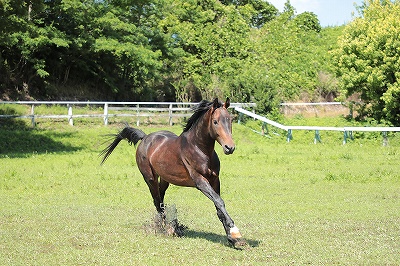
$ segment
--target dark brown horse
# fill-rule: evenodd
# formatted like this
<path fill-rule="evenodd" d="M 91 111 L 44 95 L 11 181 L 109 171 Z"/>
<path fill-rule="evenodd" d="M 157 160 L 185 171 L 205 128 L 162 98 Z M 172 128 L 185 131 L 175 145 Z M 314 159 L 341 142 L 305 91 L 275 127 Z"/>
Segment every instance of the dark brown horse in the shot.
<path fill-rule="evenodd" d="M 220 183 L 219 179 L 220 161 L 214 149 L 215 140 L 221 145 L 225 154 L 233 154 L 235 146 L 232 136 L 232 127 L 230 115 L 227 110 L 230 104 L 229 97 L 223 104 L 217 98 L 212 102 L 202 101 L 193 108 L 194 113 L 190 118 L 180 137 L 169 131 L 159 131 L 147 135 L 142 131 L 128 126 L 115 136 L 114 141 L 102 151 L 103 158 L 102 163 L 106 160 L 121 140 L 125 139 L 134 144 L 141 140 L 136 151 L 136 161 L 139 169 L 150 190 L 157 211 L 162 215 L 164 211 L 164 195 L 170 183 L 179 186 L 195 187 L 214 202 L 218 216 L 223 225 L 229 241 L 234 244 L 243 243 L 240 232 L 229 215 L 220 196 Z"/>

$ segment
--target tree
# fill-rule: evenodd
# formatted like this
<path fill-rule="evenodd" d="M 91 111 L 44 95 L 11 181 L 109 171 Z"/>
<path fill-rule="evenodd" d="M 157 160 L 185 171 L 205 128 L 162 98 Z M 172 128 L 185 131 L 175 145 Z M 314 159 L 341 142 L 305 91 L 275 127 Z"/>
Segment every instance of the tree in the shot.
<path fill-rule="evenodd" d="M 275 7 L 263 0 L 137 0 L 26 0 L 20 1 L 0 0 L 0 90 L 24 91 L 37 99 L 87 99 L 193 101 L 208 98 L 230 96 L 233 101 L 256 101 L 259 105 L 259 111 L 266 113 L 277 107 L 281 100 L 295 100 L 306 91 L 312 99 L 316 87 L 323 95 L 331 92 L 330 61 L 326 55 L 328 31 L 321 29 L 316 15 L 306 12 L 298 16 L 288 0 L 283 13 L 278 13 Z M 318 83 L 318 77 L 325 82 Z"/>
<path fill-rule="evenodd" d="M 361 11 L 362 17 L 356 19 L 345 27 L 343 35 L 339 40 L 339 48 L 333 52 L 335 58 L 337 73 L 341 78 L 341 86 L 346 97 L 355 94 L 359 94 L 363 102 L 362 109 L 360 109 L 361 115 L 367 115 L 379 121 L 385 120 L 400 126 L 400 42 L 399 38 L 400 34 L 400 1 L 378 0 L 367 0 Z"/>
<path fill-rule="evenodd" d="M 7 90 L 11 87 L 17 87 L 17 90 L 27 93 L 29 89 L 38 88 L 42 86 L 49 75 L 48 69 L 46 67 L 46 55 L 49 51 L 48 47 L 57 46 L 67 46 L 68 44 L 65 40 L 63 34 L 56 29 L 53 25 L 45 25 L 40 15 L 45 8 L 44 2 L 40 0 L 18 1 L 6 1 L 0 1 L 0 68 L 2 75 L 0 78 L 0 89 Z"/>
<path fill-rule="evenodd" d="M 274 92 L 276 100 L 274 102 L 293 100 L 299 100 L 300 95 L 307 95 L 308 99 L 301 100 L 312 100 L 318 83 L 318 73 L 322 71 L 330 73 L 329 61 L 327 54 L 327 44 L 323 42 L 327 39 L 326 31 L 321 32 L 319 22 L 315 15 L 311 13 L 303 13 L 297 16 L 295 10 L 288 0 L 285 4 L 284 12 L 258 30 L 253 32 L 252 38 L 254 50 L 259 60 L 254 60 L 254 64 L 257 64 L 257 69 L 264 69 L 266 77 L 268 75 L 268 82 L 266 86 L 270 88 Z"/>
<path fill-rule="evenodd" d="M 99 67 L 98 72 L 102 77 L 104 83 L 108 84 L 116 95 L 116 99 L 145 100 L 153 100 L 155 97 L 153 87 L 159 77 L 162 62 L 160 59 L 161 51 L 152 47 L 151 40 L 157 37 L 154 31 L 154 26 L 149 18 L 157 19 L 153 16 L 157 11 L 155 5 L 149 1 L 138 1 L 135 5 L 131 5 L 130 1 L 110 1 L 113 5 L 105 5 L 102 13 L 95 21 L 97 31 L 94 35 L 95 40 L 94 45 L 94 50 Z"/>
<path fill-rule="evenodd" d="M 224 0 L 220 2 L 226 5 L 233 5 L 238 7 L 242 7 L 242 12 L 244 7 L 248 7 L 247 11 L 250 11 L 246 14 L 249 16 L 248 21 L 250 22 L 250 26 L 253 27 L 259 28 L 269 21 L 275 18 L 278 13 L 278 9 L 271 4 L 266 1 L 262 0 Z M 243 12 L 242 15 L 246 15 Z"/>
<path fill-rule="evenodd" d="M 173 83 L 175 87 L 178 100 L 198 100 L 202 98 L 212 98 L 216 96 L 232 95 L 232 100 L 238 100 L 235 94 L 231 94 L 232 91 L 229 86 L 230 79 L 236 76 L 241 70 L 243 60 L 248 57 L 249 46 L 248 35 L 250 31 L 251 17 L 245 15 L 250 6 L 225 5 L 218 1 L 191 1 L 171 0 L 166 2 L 166 13 L 161 25 L 166 34 L 170 36 L 170 46 L 180 50 L 180 54 L 172 65 L 175 70 Z"/>
<path fill-rule="evenodd" d="M 321 31 L 321 27 L 317 16 L 314 13 L 310 12 L 303 12 L 295 17 L 294 20 L 295 22 L 298 26 L 300 28 L 307 31 L 312 31 L 319 32 Z"/>
<path fill-rule="evenodd" d="M 152 100 L 156 97 L 154 88 L 160 83 L 160 75 L 162 64 L 162 34 L 157 29 L 160 15 L 158 1 L 136 1 L 132 5 L 131 1 L 63 0 L 31 0 L 19 1 L 1 0 L 0 5 L 0 69 L 2 73 L 0 77 L 0 89 L 22 91 L 41 99 L 64 96 L 76 97 L 76 91 L 85 88 L 84 94 L 99 95 L 104 98 L 112 97 L 116 100 L 128 99 L 135 100 Z"/>

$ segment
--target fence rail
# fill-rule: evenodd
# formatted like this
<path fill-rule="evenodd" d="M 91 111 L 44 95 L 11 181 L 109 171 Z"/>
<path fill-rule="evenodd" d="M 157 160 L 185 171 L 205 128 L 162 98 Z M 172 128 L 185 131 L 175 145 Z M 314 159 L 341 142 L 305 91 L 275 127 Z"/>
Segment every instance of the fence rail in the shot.
<path fill-rule="evenodd" d="M 361 132 L 382 132 L 384 137 L 384 145 L 387 144 L 387 132 L 400 132 L 400 127 L 346 127 L 348 126 L 340 127 L 313 126 L 296 126 L 284 125 L 271 120 L 244 109 L 240 107 L 235 107 L 235 110 L 240 113 L 244 114 L 253 118 L 261 121 L 265 123 L 283 130 L 287 131 L 287 140 L 289 143 L 292 138 L 292 130 L 306 130 L 315 131 L 314 143 L 320 142 L 320 136 L 319 131 L 338 131 L 343 132 L 344 137 L 343 138 L 343 144 L 345 144 L 348 138 L 352 136 L 352 132 L 356 131 Z M 240 124 L 240 118 L 239 121 Z"/>
<path fill-rule="evenodd" d="M 116 117 L 137 117 L 137 127 L 140 123 L 140 118 L 154 116 L 167 117 L 170 125 L 172 125 L 174 117 L 187 117 L 191 116 L 190 107 L 198 103 L 182 102 L 114 102 L 92 101 L 85 102 L 77 101 L 1 101 L 0 104 L 23 105 L 30 106 L 30 114 L 24 115 L 0 115 L 0 119 L 14 118 L 31 119 L 32 126 L 35 126 L 36 119 L 40 118 L 57 119 L 68 119 L 68 123 L 73 127 L 73 118 L 103 118 L 104 125 L 108 125 L 109 118 Z M 35 113 L 35 107 L 41 105 L 66 105 L 66 114 L 54 114 L 44 115 Z M 74 114 L 73 109 L 74 106 L 98 106 L 103 108 L 103 113 L 87 114 Z M 255 103 L 231 103 L 231 108 L 240 107 L 255 107 Z"/>
<path fill-rule="evenodd" d="M 108 125 L 109 118 L 116 117 L 137 117 L 137 127 L 140 123 L 140 118 L 154 116 L 167 117 L 171 126 L 173 117 L 187 117 L 191 116 L 191 107 L 198 103 L 184 102 L 115 102 L 93 101 L 84 102 L 80 101 L 0 101 L 0 104 L 8 104 L 25 105 L 30 106 L 30 114 L 22 115 L 8 115 L 6 114 L 0 115 L 0 119 L 16 118 L 27 119 L 31 119 L 32 126 L 36 124 L 35 120 L 40 118 L 49 119 L 67 119 L 71 126 L 74 118 L 103 118 L 104 125 Z M 315 131 L 315 135 L 314 142 L 320 141 L 319 131 L 336 131 L 343 132 L 344 136 L 343 144 L 345 144 L 348 138 L 354 131 L 363 132 L 382 132 L 384 137 L 384 144 L 386 141 L 387 132 L 400 132 L 400 127 L 345 127 L 313 126 L 296 126 L 284 125 L 249 111 L 243 108 L 253 108 L 257 105 L 254 103 L 231 103 L 230 108 L 234 108 L 237 113 L 246 115 L 287 132 L 287 141 L 289 142 L 292 138 L 292 130 L 306 130 Z M 52 114 L 44 115 L 35 113 L 35 107 L 41 105 L 66 105 L 66 114 Z M 73 106 L 89 106 L 98 106 L 103 108 L 103 113 L 87 114 L 73 114 Z M 307 105 L 338 105 L 341 103 L 309 103 Z M 304 103 L 284 103 L 281 105 L 304 105 Z M 240 114 L 238 123 L 240 123 Z"/>

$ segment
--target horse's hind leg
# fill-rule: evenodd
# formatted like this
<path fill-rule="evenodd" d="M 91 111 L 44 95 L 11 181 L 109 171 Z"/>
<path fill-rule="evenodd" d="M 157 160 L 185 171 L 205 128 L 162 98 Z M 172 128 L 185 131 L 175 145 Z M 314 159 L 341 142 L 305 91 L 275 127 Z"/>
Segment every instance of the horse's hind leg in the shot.
<path fill-rule="evenodd" d="M 160 179 L 159 186 L 159 190 L 160 194 L 161 204 L 165 203 L 164 202 L 164 199 L 165 193 L 168 187 L 169 187 L 169 183 L 166 181 L 162 179 Z"/>
<path fill-rule="evenodd" d="M 149 189 L 153 199 L 154 206 L 155 206 L 158 213 L 163 213 L 164 211 L 163 201 L 161 197 L 159 186 L 158 177 L 156 173 L 154 173 L 150 166 L 146 167 L 141 167 L 140 170 L 145 181 L 148 186 Z"/>

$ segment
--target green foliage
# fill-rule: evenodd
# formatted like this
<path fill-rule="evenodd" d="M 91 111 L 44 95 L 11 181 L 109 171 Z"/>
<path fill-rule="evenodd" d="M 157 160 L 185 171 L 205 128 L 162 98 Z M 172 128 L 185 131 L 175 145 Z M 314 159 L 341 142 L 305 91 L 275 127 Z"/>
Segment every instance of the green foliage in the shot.
<path fill-rule="evenodd" d="M 288 0 L 285 6 L 285 11 L 281 13 L 266 1 L 257 0 L 241 1 L 200 1 L 196 0 L 138 1 L 56 0 L 44 1 L 0 1 L 0 71 L 5 74 L 0 77 L 0 89 L 4 98 L 68 99 L 137 100 L 197 101 L 203 98 L 209 98 L 230 96 L 232 101 L 254 101 L 258 103 L 260 112 L 267 113 L 277 109 L 279 102 L 289 100 L 312 100 L 336 94 L 337 89 L 328 52 L 331 48 L 338 31 L 330 29 L 322 29 L 315 14 L 307 12 L 298 15 Z"/>
<path fill-rule="evenodd" d="M 182 6 L 181 10 L 170 9 L 168 14 L 161 23 L 174 40 L 174 45 L 183 49 L 184 55 L 176 62 L 180 65 L 175 65 L 174 84 L 177 93 L 176 97 L 181 100 L 185 99 L 198 100 L 200 95 L 204 98 L 212 98 L 216 96 L 223 97 L 223 95 L 230 94 L 229 87 L 229 83 L 233 77 L 237 75 L 243 61 L 248 55 L 249 46 L 248 41 L 249 28 L 250 21 L 246 20 L 246 15 L 242 16 L 235 6 L 231 5 L 226 6 L 218 2 L 211 1 L 200 5 L 195 1 L 184 1 L 180 5 L 179 1 L 171 1 L 171 5 L 178 8 Z M 245 10 L 251 7 L 241 7 L 239 10 L 246 14 Z"/>
<path fill-rule="evenodd" d="M 312 31 L 319 32 L 321 31 L 321 27 L 319 23 L 318 17 L 313 13 L 311 12 L 304 12 L 295 17 L 294 20 L 295 24 L 300 28 L 307 31 Z"/>
<path fill-rule="evenodd" d="M 254 48 L 257 52 L 258 60 L 254 60 L 257 69 L 264 70 L 264 74 L 268 77 L 268 82 L 273 92 L 274 97 L 279 101 L 297 100 L 301 97 L 305 97 L 301 100 L 317 100 L 325 96 L 320 90 L 320 84 L 319 73 L 332 73 L 332 69 L 330 57 L 327 52 L 332 46 L 330 39 L 332 35 L 330 28 L 321 30 L 317 18 L 312 13 L 305 13 L 295 16 L 293 8 L 287 4 L 285 12 L 281 14 L 278 18 L 270 22 L 253 35 L 254 41 Z M 337 89 L 330 84 L 326 84 L 329 90 L 335 91 Z"/>
<path fill-rule="evenodd" d="M 96 20 L 96 25 L 98 28 L 97 37 L 94 44 L 94 51 L 101 57 L 108 58 L 109 62 L 104 62 L 108 65 L 103 65 L 101 70 L 103 81 L 112 88 L 114 93 L 121 94 L 129 97 L 130 92 L 141 95 L 143 100 L 152 98 L 150 86 L 154 84 L 157 79 L 158 72 L 161 68 L 161 63 L 159 59 L 162 53 L 158 50 L 152 50 L 145 33 L 146 27 L 136 22 L 136 14 L 132 14 L 125 10 L 129 7 L 121 5 L 118 9 L 115 8 L 107 12 Z M 145 95 L 146 89 L 150 95 Z M 124 95 L 124 90 L 129 93 Z M 131 100 L 139 100 L 135 98 Z"/>
<path fill-rule="evenodd" d="M 337 64 L 337 71 L 341 78 L 341 85 L 346 95 L 358 94 L 365 103 L 359 111 L 361 115 L 368 115 L 379 121 L 386 120 L 396 125 L 400 125 L 400 90 L 399 77 L 400 62 L 398 59 L 400 56 L 400 41 L 397 39 L 400 34 L 400 25 L 398 19 L 400 15 L 400 2 L 396 1 L 385 1 L 373 0 L 366 1 L 366 5 L 362 11 L 364 16 L 347 25 L 342 36 L 339 41 L 339 47 L 334 53 Z"/>

